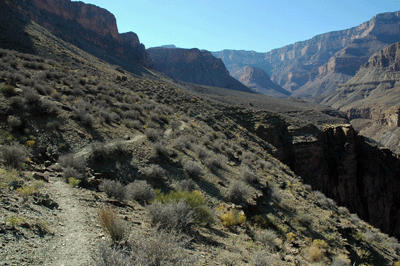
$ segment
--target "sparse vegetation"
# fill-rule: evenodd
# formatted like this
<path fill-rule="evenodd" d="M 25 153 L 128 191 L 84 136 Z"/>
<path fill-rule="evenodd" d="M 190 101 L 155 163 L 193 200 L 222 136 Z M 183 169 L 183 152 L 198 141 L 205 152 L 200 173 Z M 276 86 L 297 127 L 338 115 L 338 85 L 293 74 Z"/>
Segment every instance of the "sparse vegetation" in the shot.
<path fill-rule="evenodd" d="M 127 235 L 127 226 L 124 221 L 118 218 L 117 214 L 109 207 L 105 207 L 100 210 L 99 215 L 99 220 L 100 224 L 102 227 L 109 235 L 112 240 L 117 242 L 123 240 Z"/>

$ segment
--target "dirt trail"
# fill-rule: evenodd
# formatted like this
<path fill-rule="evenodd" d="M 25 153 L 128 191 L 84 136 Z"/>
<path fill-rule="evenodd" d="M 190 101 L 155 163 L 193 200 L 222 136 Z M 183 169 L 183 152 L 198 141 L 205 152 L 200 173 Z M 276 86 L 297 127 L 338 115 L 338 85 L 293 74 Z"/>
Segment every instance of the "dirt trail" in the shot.
<path fill-rule="evenodd" d="M 49 180 L 50 182 L 48 186 L 49 192 L 53 196 L 53 200 L 59 205 L 60 212 L 57 216 L 59 224 L 54 231 L 55 236 L 49 247 L 47 259 L 44 265 L 67 266 L 92 265 L 93 261 L 91 257 L 93 255 L 99 241 L 103 235 L 101 228 L 99 228 L 97 219 L 98 203 L 90 192 L 80 189 L 72 187 L 58 178 L 53 177 Z M 145 139 L 145 135 L 135 135 L 132 139 L 123 141 L 127 145 Z M 90 151 L 89 145 L 76 153 L 76 156 L 82 158 L 87 157 Z M 112 142 L 106 145 L 114 145 Z"/>
<path fill-rule="evenodd" d="M 55 236 L 53 241 L 49 246 L 49 252 L 45 265 L 69 266 L 70 265 L 91 265 L 91 255 L 96 246 L 96 239 L 99 235 L 98 230 L 95 225 L 92 217 L 95 217 L 96 213 L 95 209 L 88 207 L 86 202 L 80 200 L 76 194 L 79 193 L 79 189 L 71 187 L 70 185 L 54 177 L 48 187 L 50 192 L 54 195 L 54 199 L 59 205 L 60 211 L 58 215 L 59 223 L 54 232 Z"/>

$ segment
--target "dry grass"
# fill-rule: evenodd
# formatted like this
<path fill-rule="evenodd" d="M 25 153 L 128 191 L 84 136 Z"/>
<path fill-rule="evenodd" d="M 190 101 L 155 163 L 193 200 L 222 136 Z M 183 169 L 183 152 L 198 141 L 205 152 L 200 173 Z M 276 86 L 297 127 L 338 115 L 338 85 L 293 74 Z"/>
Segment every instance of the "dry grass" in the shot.
<path fill-rule="evenodd" d="M 122 240 L 127 237 L 128 231 L 127 225 L 120 219 L 118 218 L 117 214 L 113 211 L 111 207 L 103 207 L 99 212 L 99 222 L 102 227 L 108 234 L 113 241 L 118 242 Z"/>

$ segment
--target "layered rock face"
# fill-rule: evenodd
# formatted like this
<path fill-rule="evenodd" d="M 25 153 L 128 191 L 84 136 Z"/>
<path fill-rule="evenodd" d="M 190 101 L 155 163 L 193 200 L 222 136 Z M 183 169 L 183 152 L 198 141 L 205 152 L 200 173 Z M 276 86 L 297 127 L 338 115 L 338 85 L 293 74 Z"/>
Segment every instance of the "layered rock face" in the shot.
<path fill-rule="evenodd" d="M 399 143 L 400 139 L 399 114 L 400 114 L 400 87 L 399 83 L 400 77 L 400 43 L 396 43 L 374 54 L 368 61 L 357 73 L 353 78 L 346 83 L 340 86 L 336 91 L 324 98 L 321 103 L 335 107 L 346 113 L 358 131 L 363 135 L 375 140 L 395 152 L 400 153 Z"/>
<path fill-rule="evenodd" d="M 399 199 L 400 193 L 400 159 L 392 154 L 388 149 L 382 149 L 366 143 L 363 137 L 358 135 L 350 124 L 345 124 L 318 128 L 312 125 L 292 126 L 274 117 L 265 116 L 253 122 L 251 126 L 258 136 L 272 144 L 276 147 L 275 156 L 290 167 L 295 173 L 303 177 L 305 183 L 311 184 L 314 190 L 319 190 L 329 197 L 333 198 L 339 205 L 347 207 L 351 212 L 356 213 L 363 219 L 384 231 L 400 238 L 400 203 Z"/>
<path fill-rule="evenodd" d="M 151 64 L 158 70 L 175 79 L 196 84 L 219 87 L 245 92 L 254 93 L 254 91 L 250 89 L 229 75 L 222 60 L 216 58 L 209 52 L 204 50 L 194 49 L 166 48 L 151 48 L 146 50 L 149 56 Z"/>
<path fill-rule="evenodd" d="M 242 83 L 256 91 L 269 96 L 280 98 L 284 98 L 288 97 L 291 93 L 285 90 L 278 85 L 272 82 L 270 77 L 265 71 L 261 69 L 256 67 L 245 66 L 234 73 L 230 73 L 232 77 L 236 78 L 238 80 Z"/>
<path fill-rule="evenodd" d="M 119 34 L 115 17 L 108 11 L 99 7 L 81 2 L 71 2 L 71 0 L 5 0 L 6 3 L 14 9 L 53 32 L 58 36 L 72 43 L 82 49 L 101 57 L 101 54 L 110 53 L 126 60 L 131 60 L 145 66 L 149 66 L 149 61 L 144 47 L 134 33 Z"/>
<path fill-rule="evenodd" d="M 356 73 L 360 66 L 364 64 L 373 53 L 395 42 L 400 41 L 400 12 L 378 14 L 369 21 L 350 29 L 323 34 L 306 41 L 300 42 L 264 53 L 260 53 L 240 51 L 220 51 L 213 54 L 222 59 L 231 73 L 233 69 L 247 65 L 261 68 L 271 75 L 273 81 L 287 90 L 292 92 L 294 96 L 304 98 L 318 97 L 322 95 L 326 95 L 336 89 L 338 85 L 347 81 Z"/>

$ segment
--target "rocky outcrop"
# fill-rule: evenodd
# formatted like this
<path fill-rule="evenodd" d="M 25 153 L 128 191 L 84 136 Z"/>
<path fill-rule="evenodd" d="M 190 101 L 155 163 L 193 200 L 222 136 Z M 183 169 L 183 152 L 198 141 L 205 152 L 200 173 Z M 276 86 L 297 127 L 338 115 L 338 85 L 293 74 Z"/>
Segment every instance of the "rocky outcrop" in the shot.
<path fill-rule="evenodd" d="M 133 61 L 145 66 L 149 66 L 149 61 L 144 47 L 134 33 L 119 34 L 115 17 L 108 11 L 97 6 L 80 2 L 73 2 L 69 0 L 4 0 L 9 6 L 41 25 L 48 29 L 58 36 L 70 42 L 80 48 L 99 57 L 104 58 L 106 53 L 110 54 L 129 61 Z"/>
<path fill-rule="evenodd" d="M 222 60 L 216 58 L 208 51 L 196 49 L 164 48 L 151 48 L 146 50 L 149 56 L 151 64 L 158 70 L 175 79 L 187 82 L 203 85 L 226 88 L 239 91 L 254 93 L 254 91 L 244 85 L 229 75 Z"/>
<path fill-rule="evenodd" d="M 274 97 L 281 98 L 285 98 L 292 94 L 278 85 L 272 82 L 270 77 L 265 71 L 261 69 L 256 67 L 245 66 L 234 73 L 230 72 L 231 76 L 235 78 L 245 85 L 260 93 Z"/>
<path fill-rule="evenodd" d="M 400 76 L 400 43 L 396 43 L 374 54 L 360 69 L 355 76 L 321 101 L 321 103 L 334 107 L 346 113 L 351 120 L 356 129 L 363 135 L 374 140 L 395 152 L 400 154 L 400 148 L 398 144 L 400 140 L 399 113 L 400 88 L 399 84 Z"/>
<path fill-rule="evenodd" d="M 400 41 L 400 12 L 378 14 L 369 21 L 350 29 L 322 34 L 306 41 L 300 42 L 264 53 L 240 51 L 220 51 L 213 54 L 222 59 L 231 73 L 234 68 L 247 65 L 261 68 L 267 72 L 275 83 L 292 92 L 293 96 L 305 98 L 317 97 L 329 94 L 341 84 L 349 80 L 364 63 L 368 61 L 369 57 L 377 51 L 395 42 Z"/>
<path fill-rule="evenodd" d="M 305 183 L 310 184 L 314 190 L 319 190 L 342 206 L 346 206 L 351 212 L 356 213 L 365 220 L 389 234 L 400 237 L 400 203 L 399 199 L 400 193 L 400 159 L 389 151 L 367 143 L 364 138 L 356 133 L 352 126 L 348 124 L 327 126 L 320 128 L 310 124 L 299 126 L 291 125 L 276 117 L 269 117 L 265 116 L 256 121 L 250 126 L 258 136 L 276 147 L 275 156 L 290 167 L 294 172 L 302 177 Z"/>

